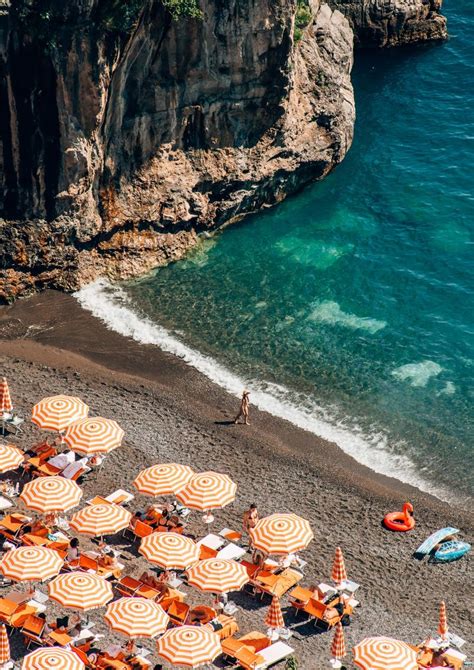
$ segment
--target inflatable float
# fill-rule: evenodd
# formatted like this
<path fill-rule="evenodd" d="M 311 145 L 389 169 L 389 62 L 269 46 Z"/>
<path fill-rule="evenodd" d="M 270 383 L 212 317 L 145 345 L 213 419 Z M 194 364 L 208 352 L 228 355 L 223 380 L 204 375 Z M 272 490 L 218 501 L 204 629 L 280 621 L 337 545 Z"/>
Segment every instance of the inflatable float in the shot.
<path fill-rule="evenodd" d="M 414 552 L 414 556 L 421 559 L 429 554 L 432 561 L 445 563 L 458 560 L 470 551 L 471 545 L 466 542 L 458 540 L 454 537 L 460 530 L 453 527 L 445 527 L 435 532 L 426 539 Z"/>
<path fill-rule="evenodd" d="M 413 516 L 413 507 L 411 503 L 407 502 L 403 505 L 403 512 L 393 512 L 386 515 L 383 520 L 385 527 L 391 530 L 401 532 L 412 530 L 415 526 L 415 520 Z"/>
<path fill-rule="evenodd" d="M 436 551 L 432 559 L 437 562 L 451 562 L 459 559 L 470 551 L 471 545 L 465 542 L 457 540 L 451 540 L 441 544 L 441 545 Z"/>

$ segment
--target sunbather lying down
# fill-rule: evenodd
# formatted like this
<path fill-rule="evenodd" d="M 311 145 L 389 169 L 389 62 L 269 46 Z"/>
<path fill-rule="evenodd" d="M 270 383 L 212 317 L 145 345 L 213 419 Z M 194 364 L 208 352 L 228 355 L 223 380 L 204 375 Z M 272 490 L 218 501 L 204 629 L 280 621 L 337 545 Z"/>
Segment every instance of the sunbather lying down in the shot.
<path fill-rule="evenodd" d="M 344 612 L 344 605 L 342 601 L 332 607 L 328 607 L 325 611 L 323 615 L 323 619 L 328 622 L 333 620 L 336 617 L 341 617 Z"/>

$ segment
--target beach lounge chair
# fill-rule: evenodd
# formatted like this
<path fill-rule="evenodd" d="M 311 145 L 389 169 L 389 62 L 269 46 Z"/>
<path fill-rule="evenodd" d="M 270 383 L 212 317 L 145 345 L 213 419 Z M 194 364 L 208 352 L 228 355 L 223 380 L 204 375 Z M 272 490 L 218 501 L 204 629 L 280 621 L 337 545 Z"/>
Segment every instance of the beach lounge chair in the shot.
<path fill-rule="evenodd" d="M 138 588 L 143 585 L 141 581 L 128 576 L 124 576 L 117 581 L 114 586 L 117 591 L 121 596 L 128 597 L 134 596 Z"/>
<path fill-rule="evenodd" d="M 170 624 L 177 626 L 183 625 L 186 623 L 190 610 L 190 606 L 183 602 L 177 600 L 173 600 L 173 601 L 167 609 L 167 613 L 170 618 Z"/>
<path fill-rule="evenodd" d="M 45 625 L 45 620 L 42 618 L 31 614 L 24 622 L 20 631 L 23 636 L 25 646 L 28 650 L 32 645 L 41 646 L 48 646 L 42 635 Z"/>
<path fill-rule="evenodd" d="M 126 529 L 131 533 L 132 533 L 135 539 L 141 539 L 155 532 L 154 528 L 148 524 L 138 520 L 135 524 L 134 529 Z"/>

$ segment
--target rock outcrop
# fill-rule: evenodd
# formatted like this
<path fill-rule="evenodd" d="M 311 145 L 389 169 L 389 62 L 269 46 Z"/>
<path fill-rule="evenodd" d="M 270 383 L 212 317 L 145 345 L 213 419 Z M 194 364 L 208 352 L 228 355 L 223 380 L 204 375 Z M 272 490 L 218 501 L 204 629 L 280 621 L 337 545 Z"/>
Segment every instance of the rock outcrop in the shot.
<path fill-rule="evenodd" d="M 446 18 L 440 14 L 442 0 L 328 0 L 329 5 L 334 9 L 340 10 L 349 20 L 354 31 L 356 45 L 362 47 L 388 47 L 431 41 L 443 40 L 447 38 L 447 31 Z"/>
<path fill-rule="evenodd" d="M 353 34 L 342 13 L 312 0 L 313 20 L 296 46 L 292 40 L 296 0 L 200 0 L 203 17 L 174 20 L 159 0 L 128 0 L 128 7 L 137 7 L 136 23 L 131 31 L 105 31 L 108 7 L 118 5 L 116 0 L 13 0 L 11 10 L 0 17 L 0 208 L 0 299 L 5 301 L 46 286 L 72 290 L 102 274 L 116 279 L 135 276 L 183 255 L 203 231 L 211 231 L 257 209 L 277 203 L 312 180 L 324 177 L 344 156 L 351 144 L 355 111 L 350 77 Z M 30 20 L 29 6 L 49 4 L 48 25 Z M 24 22 L 18 8 L 26 11 L 29 20 Z"/>

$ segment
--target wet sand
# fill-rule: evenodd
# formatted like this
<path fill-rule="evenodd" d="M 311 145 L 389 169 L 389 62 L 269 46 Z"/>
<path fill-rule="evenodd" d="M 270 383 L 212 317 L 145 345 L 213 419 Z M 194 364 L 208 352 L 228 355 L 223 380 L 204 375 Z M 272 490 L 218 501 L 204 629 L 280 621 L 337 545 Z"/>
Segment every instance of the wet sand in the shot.
<path fill-rule="evenodd" d="M 124 445 L 107 459 L 106 466 L 87 477 L 85 493 L 109 493 L 120 486 L 130 489 L 133 478 L 140 469 L 155 462 L 176 461 L 190 464 L 196 470 L 213 469 L 230 474 L 238 485 L 237 499 L 231 506 L 216 513 L 215 531 L 227 526 L 240 529 L 242 512 L 250 502 L 256 502 L 261 515 L 282 511 L 295 511 L 310 520 L 316 537 L 302 557 L 308 561 L 303 585 L 329 580 L 335 546 L 342 546 L 349 577 L 362 585 L 357 594 L 361 604 L 352 617 L 351 625 L 344 629 L 348 649 L 366 635 L 389 635 L 414 643 L 436 632 L 439 600 L 446 599 L 451 630 L 468 639 L 473 632 L 472 558 L 447 565 L 437 565 L 412 558 L 413 550 L 433 531 L 448 524 L 460 528 L 463 539 L 473 542 L 473 514 L 388 477 L 377 475 L 342 452 L 339 448 L 266 413 L 251 409 L 251 426 L 232 425 L 239 402 L 188 365 L 152 346 L 139 344 L 107 330 L 99 321 L 80 308 L 72 297 L 50 291 L 0 310 L 0 374 L 7 375 L 17 411 L 27 418 L 32 405 L 43 396 L 64 392 L 82 397 L 91 406 L 91 413 L 117 419 L 127 433 Z M 332 633 L 319 634 L 301 618 L 291 641 L 302 670 L 328 667 Z M 268 603 L 241 594 L 234 598 L 242 607 L 237 616 L 242 633 L 267 630 L 263 622 Z M 387 532 L 380 524 L 384 513 L 398 509 L 409 499 L 415 507 L 416 529 L 408 534 Z M 24 447 L 36 440 L 38 431 L 29 423 L 22 435 L 10 440 Z M 203 536 L 205 529 L 197 513 L 193 515 L 192 531 Z M 294 616 L 288 609 L 287 622 L 294 623 Z M 211 598 L 203 594 L 198 600 L 205 603 Z M 472 644 L 463 648 L 472 653 Z"/>

